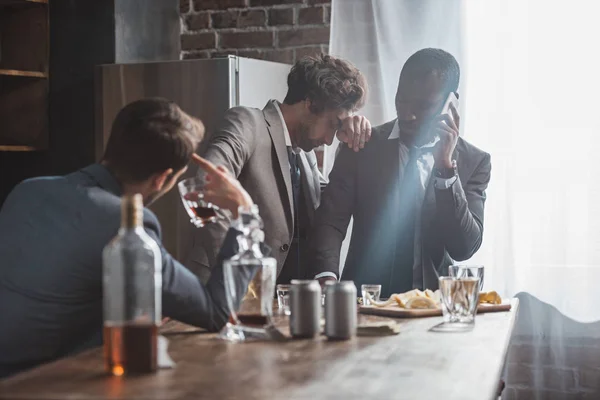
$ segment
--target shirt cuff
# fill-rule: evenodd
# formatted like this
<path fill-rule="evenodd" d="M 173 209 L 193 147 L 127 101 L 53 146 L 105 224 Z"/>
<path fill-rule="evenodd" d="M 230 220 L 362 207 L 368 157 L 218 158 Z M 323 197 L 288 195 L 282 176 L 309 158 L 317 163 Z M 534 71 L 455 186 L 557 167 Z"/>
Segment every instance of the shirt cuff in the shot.
<path fill-rule="evenodd" d="M 337 281 L 337 277 L 335 273 L 327 271 L 328 272 L 324 272 L 317 274 L 314 278 L 315 280 L 326 277 L 332 277 L 336 279 Z"/>
<path fill-rule="evenodd" d="M 457 180 L 458 176 L 456 175 L 452 177 L 447 179 L 436 177 L 434 179 L 434 188 L 438 190 L 444 190 L 450 188 Z"/>

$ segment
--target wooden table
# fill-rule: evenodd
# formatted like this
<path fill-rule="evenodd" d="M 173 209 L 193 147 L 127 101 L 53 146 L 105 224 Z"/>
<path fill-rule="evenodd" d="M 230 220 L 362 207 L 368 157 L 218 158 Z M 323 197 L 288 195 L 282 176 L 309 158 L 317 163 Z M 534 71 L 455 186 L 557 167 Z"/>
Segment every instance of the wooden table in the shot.
<path fill-rule="evenodd" d="M 437 317 L 405 320 L 398 320 L 402 329 L 399 335 L 384 337 L 358 337 L 349 341 L 329 342 L 324 336 L 317 340 L 293 340 L 283 343 L 229 343 L 218 340 L 215 335 L 178 323 L 171 323 L 164 328 L 163 335 L 169 339 L 169 353 L 177 365 L 174 369 L 162 370 L 153 375 L 125 378 L 108 377 L 104 374 L 101 349 L 94 349 L 0 381 L 0 399 L 204 399 L 369 399 L 470 400 L 495 399 L 499 381 L 518 308 L 518 300 L 514 299 L 511 312 L 484 314 L 477 316 L 475 328 L 468 333 L 436 333 L 428 330 L 442 321 Z M 360 320 L 381 320 L 386 318 L 360 315 Z"/>

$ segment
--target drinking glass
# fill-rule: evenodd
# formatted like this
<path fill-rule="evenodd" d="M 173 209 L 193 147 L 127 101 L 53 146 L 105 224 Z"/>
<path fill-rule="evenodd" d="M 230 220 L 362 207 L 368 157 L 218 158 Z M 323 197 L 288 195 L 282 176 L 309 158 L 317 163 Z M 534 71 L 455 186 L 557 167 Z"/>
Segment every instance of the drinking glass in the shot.
<path fill-rule="evenodd" d="M 453 265 L 449 267 L 449 275 L 455 278 L 476 277 L 480 279 L 480 283 L 479 290 L 482 291 L 484 282 L 484 266 L 478 265 Z"/>
<path fill-rule="evenodd" d="M 463 331 L 472 329 L 474 325 L 478 302 L 480 280 L 476 277 L 465 277 L 461 278 L 449 277 L 439 277 L 439 283 L 444 323 L 438 326 L 435 330 L 446 331 Z"/>
<path fill-rule="evenodd" d="M 291 314 L 290 309 L 290 304 L 289 291 L 292 285 L 286 284 L 278 284 L 276 288 L 278 304 L 279 311 L 284 313 L 284 314 L 289 316 Z"/>
<path fill-rule="evenodd" d="M 381 285 L 377 285 L 363 284 L 361 287 L 362 297 L 363 301 L 363 305 L 366 306 L 372 305 L 372 302 L 376 302 L 379 301 L 381 290 Z"/>
<path fill-rule="evenodd" d="M 187 212 L 190 217 L 190 221 L 197 227 L 203 227 L 210 223 L 216 222 L 219 218 L 218 212 L 219 208 L 215 205 L 204 200 L 204 187 L 206 183 L 206 173 L 200 170 L 197 176 L 185 179 L 178 183 L 178 189 L 184 206 Z"/>

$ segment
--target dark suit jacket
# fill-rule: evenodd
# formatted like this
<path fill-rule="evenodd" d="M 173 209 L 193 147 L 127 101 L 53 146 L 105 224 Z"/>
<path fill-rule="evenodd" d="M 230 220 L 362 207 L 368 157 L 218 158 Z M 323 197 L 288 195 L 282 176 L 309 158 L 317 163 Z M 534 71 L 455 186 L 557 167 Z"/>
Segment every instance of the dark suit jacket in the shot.
<path fill-rule="evenodd" d="M 310 265 L 309 279 L 324 271 L 334 272 L 339 277 L 340 250 L 350 219 L 354 218 L 351 241 L 342 279 L 354 280 L 360 291 L 360 284 L 382 284 L 382 292 L 388 294 L 395 290 L 390 285 L 390 277 L 393 272 L 396 244 L 394 240 L 400 213 L 394 194 L 399 182 L 399 160 L 398 139 L 389 139 L 395 120 L 373 129 L 372 139 L 362 151 L 356 153 L 344 147 L 339 153 L 329 178 L 330 182 L 323 194 L 320 207 L 317 211 L 311 239 L 314 260 Z M 457 161 L 459 179 L 447 190 L 435 190 L 431 179 L 425 195 L 421 218 L 421 248 L 416 250 L 421 252 L 422 268 L 422 288 L 436 289 L 438 285 L 438 274 L 444 273 L 453 260 L 467 260 L 480 248 L 483 231 L 485 192 L 490 178 L 491 164 L 489 155 L 459 137 L 454 156 Z"/>
<path fill-rule="evenodd" d="M 102 249 L 117 233 L 120 223 L 120 188 L 116 180 L 104 166 L 96 164 L 66 176 L 35 178 L 23 182 L 14 189 L 6 200 L 0 212 L 0 376 L 55 359 L 86 348 L 102 344 Z M 220 263 L 206 287 L 202 285 L 198 278 L 170 256 L 161 245 L 161 235 L 159 223 L 152 211 L 144 209 L 144 226 L 146 231 L 161 247 L 163 275 L 162 310 L 164 315 L 183 322 L 215 331 L 221 328 L 227 320 L 228 312 Z M 221 256 L 226 257 L 233 255 L 236 232 L 232 231 L 228 237 Z M 243 297 L 244 287 L 238 297 Z"/>
<path fill-rule="evenodd" d="M 234 174 L 258 206 L 264 224 L 265 242 L 272 251 L 271 256 L 277 260 L 278 275 L 280 274 L 289 252 L 294 230 L 294 212 L 291 177 L 283 125 L 273 102 L 269 102 L 263 110 L 245 107 L 234 107 L 227 111 L 221 124 L 214 134 L 209 138 L 207 149 L 200 155 L 216 165 L 222 165 Z M 212 270 L 215 264 L 216 254 L 223 240 L 228 221 L 222 221 L 194 231 L 193 247 L 185 258 L 184 264 L 200 276 L 204 275 L 206 270 Z M 306 226 L 311 226 L 314 217 L 314 213 L 320 202 L 322 188 L 326 183 L 318 169 L 316 155 L 312 152 L 301 152 L 299 156 L 304 200 L 307 212 Z"/>

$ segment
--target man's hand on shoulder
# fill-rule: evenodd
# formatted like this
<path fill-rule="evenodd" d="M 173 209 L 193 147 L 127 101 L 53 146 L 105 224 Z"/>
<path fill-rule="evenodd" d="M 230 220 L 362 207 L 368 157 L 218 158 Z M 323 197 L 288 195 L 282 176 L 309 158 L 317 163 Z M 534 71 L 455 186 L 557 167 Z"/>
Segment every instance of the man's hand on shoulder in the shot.
<path fill-rule="evenodd" d="M 346 143 L 348 147 L 352 149 L 356 152 L 364 148 L 365 144 L 371 139 L 371 124 L 365 116 L 354 115 L 348 117 L 342 121 L 342 127 L 337 132 L 337 138 L 342 142 Z"/>

